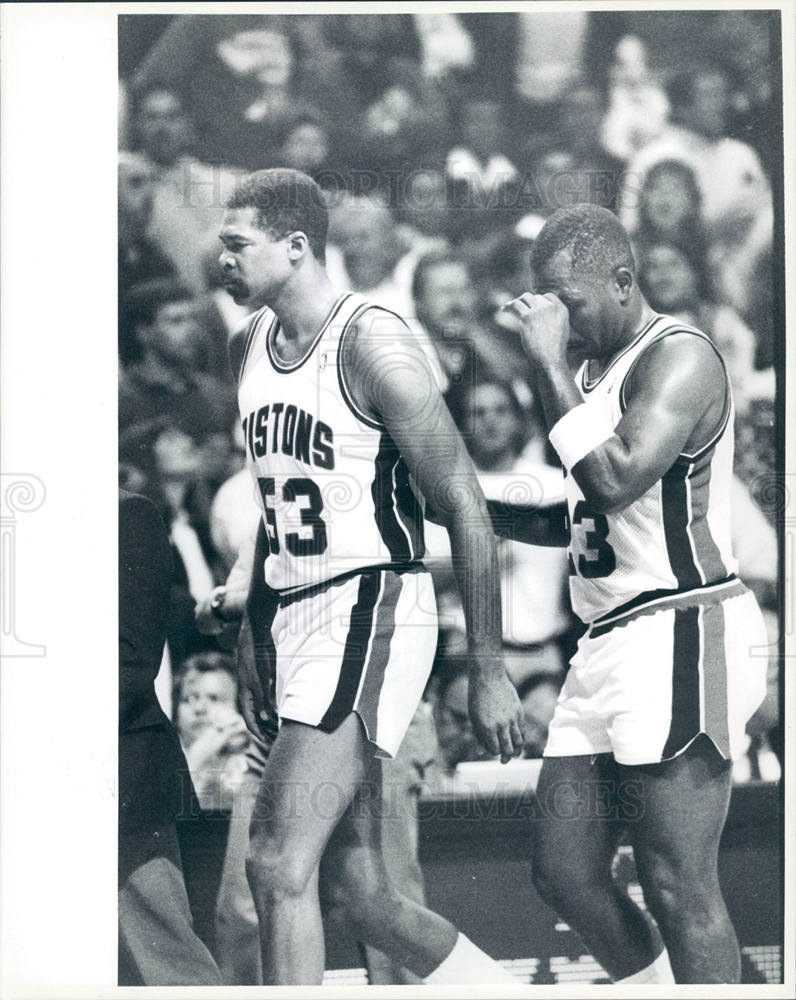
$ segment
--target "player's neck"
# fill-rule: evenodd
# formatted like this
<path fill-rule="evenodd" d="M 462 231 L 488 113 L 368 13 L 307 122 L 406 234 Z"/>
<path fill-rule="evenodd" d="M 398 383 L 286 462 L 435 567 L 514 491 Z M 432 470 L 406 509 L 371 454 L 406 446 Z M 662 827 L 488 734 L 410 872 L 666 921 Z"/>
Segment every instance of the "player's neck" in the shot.
<path fill-rule="evenodd" d="M 640 307 L 628 321 L 618 335 L 611 343 L 600 357 L 590 359 L 588 363 L 589 377 L 598 378 L 612 364 L 615 359 L 627 349 L 650 322 L 656 314 L 645 300 L 641 300 Z"/>
<path fill-rule="evenodd" d="M 339 291 L 329 280 L 325 270 L 319 267 L 311 272 L 296 275 L 296 279 L 283 287 L 271 306 L 278 318 L 282 334 L 288 340 L 294 341 L 300 344 L 305 341 L 311 341 L 316 335 L 339 295 Z"/>

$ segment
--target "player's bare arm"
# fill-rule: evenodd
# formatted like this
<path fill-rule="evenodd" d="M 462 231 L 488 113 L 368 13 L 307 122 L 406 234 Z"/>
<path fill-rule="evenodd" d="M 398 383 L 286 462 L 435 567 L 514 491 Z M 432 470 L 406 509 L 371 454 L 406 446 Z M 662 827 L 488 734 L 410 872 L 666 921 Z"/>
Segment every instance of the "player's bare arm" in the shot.
<path fill-rule="evenodd" d="M 366 314 L 346 342 L 342 361 L 352 394 L 366 413 L 381 421 L 397 445 L 416 483 L 449 533 L 453 564 L 464 606 L 470 653 L 470 710 L 475 731 L 486 750 L 505 761 L 523 750 L 522 710 L 515 690 L 506 673 L 501 654 L 501 614 L 497 554 L 485 501 L 468 453 L 443 400 L 424 352 L 403 323 L 385 313 Z"/>
<path fill-rule="evenodd" d="M 550 547 L 566 547 L 570 537 L 567 522 L 567 514 L 565 501 L 548 507 L 535 507 L 490 499 L 486 499 L 486 505 L 494 534 L 520 543 Z M 427 520 L 435 524 L 444 525 L 443 519 L 427 501 L 424 514 Z"/>
<path fill-rule="evenodd" d="M 726 380 L 721 362 L 712 347 L 701 338 L 686 333 L 673 334 L 651 345 L 640 358 L 627 387 L 627 408 L 613 433 L 582 457 L 570 470 L 589 504 L 598 512 L 610 513 L 622 510 L 649 490 L 673 464 L 679 454 L 706 443 L 718 427 L 725 408 Z M 523 323 L 523 345 L 539 371 L 538 387 L 547 424 L 550 428 L 582 402 L 567 362 L 566 349 L 569 328 L 567 308 L 551 293 L 542 296 L 526 294 L 509 305 Z"/>

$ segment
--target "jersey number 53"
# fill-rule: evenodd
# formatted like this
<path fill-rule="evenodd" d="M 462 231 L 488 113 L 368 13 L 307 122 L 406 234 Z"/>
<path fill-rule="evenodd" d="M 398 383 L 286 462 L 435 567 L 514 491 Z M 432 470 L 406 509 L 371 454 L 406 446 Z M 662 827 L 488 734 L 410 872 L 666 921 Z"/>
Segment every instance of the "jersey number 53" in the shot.
<path fill-rule="evenodd" d="M 296 532 L 289 532 L 284 535 L 284 545 L 291 555 L 299 557 L 323 554 L 326 550 L 328 543 L 326 525 L 320 515 L 324 507 L 320 489 L 312 479 L 292 477 L 283 482 L 281 489 L 281 500 L 286 503 L 296 503 L 300 505 L 301 523 L 303 527 L 312 528 L 312 536 L 303 538 Z M 273 478 L 258 477 L 258 483 L 262 497 L 270 555 L 278 555 L 281 547 L 274 504 L 276 497 L 276 484 Z"/>

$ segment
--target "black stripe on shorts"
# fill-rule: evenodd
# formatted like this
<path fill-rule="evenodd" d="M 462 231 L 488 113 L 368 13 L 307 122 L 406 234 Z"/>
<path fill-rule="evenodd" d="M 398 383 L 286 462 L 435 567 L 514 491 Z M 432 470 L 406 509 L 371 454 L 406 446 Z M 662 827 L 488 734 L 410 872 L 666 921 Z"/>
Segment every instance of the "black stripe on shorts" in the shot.
<path fill-rule="evenodd" d="M 357 599 L 351 613 L 350 624 L 343 655 L 341 668 L 335 692 L 329 706 L 318 724 L 318 728 L 325 731 L 333 731 L 352 711 L 367 655 L 368 647 L 373 628 L 374 610 L 381 587 L 381 571 L 363 573 L 360 580 Z"/>
<path fill-rule="evenodd" d="M 673 654 L 671 720 L 668 736 L 661 755 L 661 761 L 673 757 L 692 741 L 701 731 L 700 707 L 700 635 L 699 624 L 700 606 L 691 606 L 675 611 Z"/>

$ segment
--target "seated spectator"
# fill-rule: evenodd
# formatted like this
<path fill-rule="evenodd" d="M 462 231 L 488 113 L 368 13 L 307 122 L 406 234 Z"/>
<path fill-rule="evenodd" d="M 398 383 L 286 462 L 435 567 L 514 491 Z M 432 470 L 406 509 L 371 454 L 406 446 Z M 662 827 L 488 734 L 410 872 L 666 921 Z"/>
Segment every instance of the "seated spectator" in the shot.
<path fill-rule="evenodd" d="M 454 219 L 460 236 L 482 236 L 487 230 L 501 227 L 513 221 L 517 213 L 516 192 L 521 180 L 518 170 L 509 157 L 508 129 L 503 106 L 498 101 L 480 96 L 463 100 L 458 110 L 457 136 L 461 140 L 447 153 L 446 174 L 451 190 L 451 198 L 455 211 Z"/>
<path fill-rule="evenodd" d="M 480 759 L 483 755 L 473 730 L 468 707 L 469 676 L 466 658 L 445 657 L 439 660 L 435 668 L 433 713 L 442 766 L 445 771 L 452 772 L 460 762 Z"/>
<path fill-rule="evenodd" d="M 549 465 L 544 461 L 544 436 L 538 425 L 534 427 L 509 386 L 495 381 L 481 381 L 472 386 L 457 386 L 449 395 L 449 404 L 461 430 L 476 469 L 481 486 L 487 499 L 546 506 L 562 503 L 564 499 L 564 483 L 560 468 Z M 564 669 L 572 619 L 567 596 L 568 572 L 566 550 L 557 548 L 533 546 L 500 537 L 498 541 L 501 586 L 502 630 L 506 667 L 515 685 L 534 673 L 560 674 Z"/>
<path fill-rule="evenodd" d="M 396 231 L 402 248 L 414 256 L 415 262 L 425 253 L 448 249 L 448 231 L 451 225 L 445 177 L 443 171 L 436 167 L 420 167 L 411 171 L 403 181 L 396 210 L 397 224 Z"/>
<path fill-rule="evenodd" d="M 649 245 L 658 241 L 670 242 L 689 247 L 693 255 L 699 255 L 704 259 L 708 252 L 708 242 L 701 211 L 702 197 L 695 173 L 689 166 L 679 159 L 660 160 L 650 168 L 645 177 L 639 195 L 639 224 L 633 240 L 638 244 Z"/>
<path fill-rule="evenodd" d="M 250 759 L 254 754 L 255 762 L 260 761 L 260 756 L 236 704 L 237 684 L 234 661 L 223 653 L 208 652 L 193 655 L 184 661 L 174 679 L 174 719 L 187 760 L 200 805 L 205 810 L 231 810 L 235 793 L 249 773 L 259 773 L 262 768 Z"/>
<path fill-rule="evenodd" d="M 606 109 L 604 98 L 598 89 L 585 83 L 578 83 L 564 93 L 560 103 L 561 122 L 558 132 L 563 145 L 574 158 L 574 169 L 572 183 L 576 202 L 586 202 L 614 210 L 621 186 L 623 167 L 622 161 L 607 151 L 602 142 L 602 127 Z"/>
<path fill-rule="evenodd" d="M 527 363 L 518 347 L 518 339 L 492 328 L 488 318 L 482 316 L 480 298 L 469 263 L 463 256 L 447 252 L 426 254 L 418 263 L 413 277 L 412 290 L 418 337 L 430 356 L 443 392 L 458 382 L 470 383 L 477 377 L 491 376 L 511 382 L 517 381 L 519 392 L 526 381 Z"/>
<path fill-rule="evenodd" d="M 196 155 L 207 163 L 232 165 L 250 171 L 272 166 L 277 137 L 298 103 L 311 103 L 333 114 L 339 89 L 315 64 L 315 72 L 303 72 L 303 58 L 290 17 L 278 15 L 188 15 L 176 17 L 157 41 L 133 80 L 138 92 L 161 86 L 178 94 L 197 131 Z"/>
<path fill-rule="evenodd" d="M 302 171 L 324 186 L 331 185 L 334 161 L 329 128 L 321 114 L 315 109 L 306 108 L 299 110 L 285 121 L 283 130 L 279 138 L 274 162 L 279 166 Z"/>
<path fill-rule="evenodd" d="M 171 277 L 175 272 L 173 264 L 163 249 L 149 233 L 153 202 L 153 180 L 152 167 L 142 155 L 123 151 L 118 155 L 118 292 L 120 305 L 132 288 L 138 284 L 155 279 Z M 121 341 L 120 348 L 122 362 L 130 360 L 128 345 Z"/>
<path fill-rule="evenodd" d="M 614 54 L 614 61 L 609 70 L 609 104 L 602 126 L 603 144 L 609 152 L 623 162 L 631 159 L 646 145 L 657 138 L 664 129 L 668 118 L 669 104 L 665 94 L 647 64 L 647 54 L 644 42 L 632 35 L 625 35 L 618 41 Z"/>
<path fill-rule="evenodd" d="M 128 459 L 144 468 L 148 465 L 147 446 L 151 444 L 153 433 L 165 427 L 180 428 L 204 445 L 215 433 L 227 437 L 237 413 L 233 386 L 201 371 L 202 354 L 205 347 L 202 330 L 197 321 L 197 303 L 189 290 L 173 280 L 159 280 L 140 285 L 130 291 L 122 305 L 122 323 L 121 340 L 140 355 L 140 360 L 128 368 L 126 382 L 120 387 L 119 410 L 120 446 Z M 225 478 L 224 470 L 216 469 L 215 474 Z"/>
<path fill-rule="evenodd" d="M 237 681 L 234 660 L 224 654 L 210 652 L 193 656 L 182 664 L 174 683 L 174 718 L 202 810 L 230 812 L 229 831 L 221 868 L 217 863 L 212 881 L 217 893 L 211 903 L 214 914 L 214 953 L 225 985 L 257 985 L 260 981 L 259 938 L 256 913 L 245 873 L 245 858 L 248 847 L 248 828 L 264 763 L 263 754 L 249 732 L 237 705 Z"/>
<path fill-rule="evenodd" d="M 727 365 L 737 412 L 743 417 L 753 398 L 774 398 L 774 369 L 761 373 L 754 369 L 755 336 L 732 307 L 711 302 L 707 274 L 698 259 L 674 244 L 657 243 L 644 248 L 640 263 L 639 281 L 651 306 L 660 312 L 670 314 L 706 332 L 717 345 Z"/>
<path fill-rule="evenodd" d="M 348 195 L 332 208 L 330 222 L 330 240 L 337 252 L 330 245 L 327 255 L 327 265 L 331 278 L 337 285 L 360 292 L 376 303 L 405 316 L 411 314 L 411 302 L 408 285 L 398 283 L 397 267 L 401 254 L 393 218 L 388 205 L 380 198 Z"/>
<path fill-rule="evenodd" d="M 547 738 L 549 725 L 552 719 L 558 697 L 563 681 L 563 675 L 553 676 L 546 672 L 528 675 L 516 688 L 523 706 L 525 718 L 525 747 L 523 756 L 530 759 L 536 759 L 542 757 Z"/>
<path fill-rule="evenodd" d="M 233 190 L 240 175 L 226 168 L 203 163 L 193 155 L 196 139 L 195 131 L 177 94 L 163 88 L 156 88 L 139 95 L 134 127 L 140 147 L 152 166 L 153 205 L 149 231 L 172 261 L 182 281 L 196 294 L 207 290 L 202 258 L 205 247 L 217 247 L 217 234 L 222 206 Z"/>
<path fill-rule="evenodd" d="M 694 170 L 702 196 L 703 212 L 710 239 L 734 246 L 740 245 L 760 226 L 763 236 L 758 242 L 770 240 L 773 226 L 770 187 L 756 152 L 744 142 L 727 136 L 731 93 L 729 74 L 718 64 L 704 63 L 695 69 L 684 72 L 673 79 L 668 88 L 673 123 L 659 138 L 642 149 L 629 164 L 621 200 L 621 220 L 630 233 L 634 233 L 638 224 L 638 194 L 648 170 L 660 160 L 679 159 Z"/>

